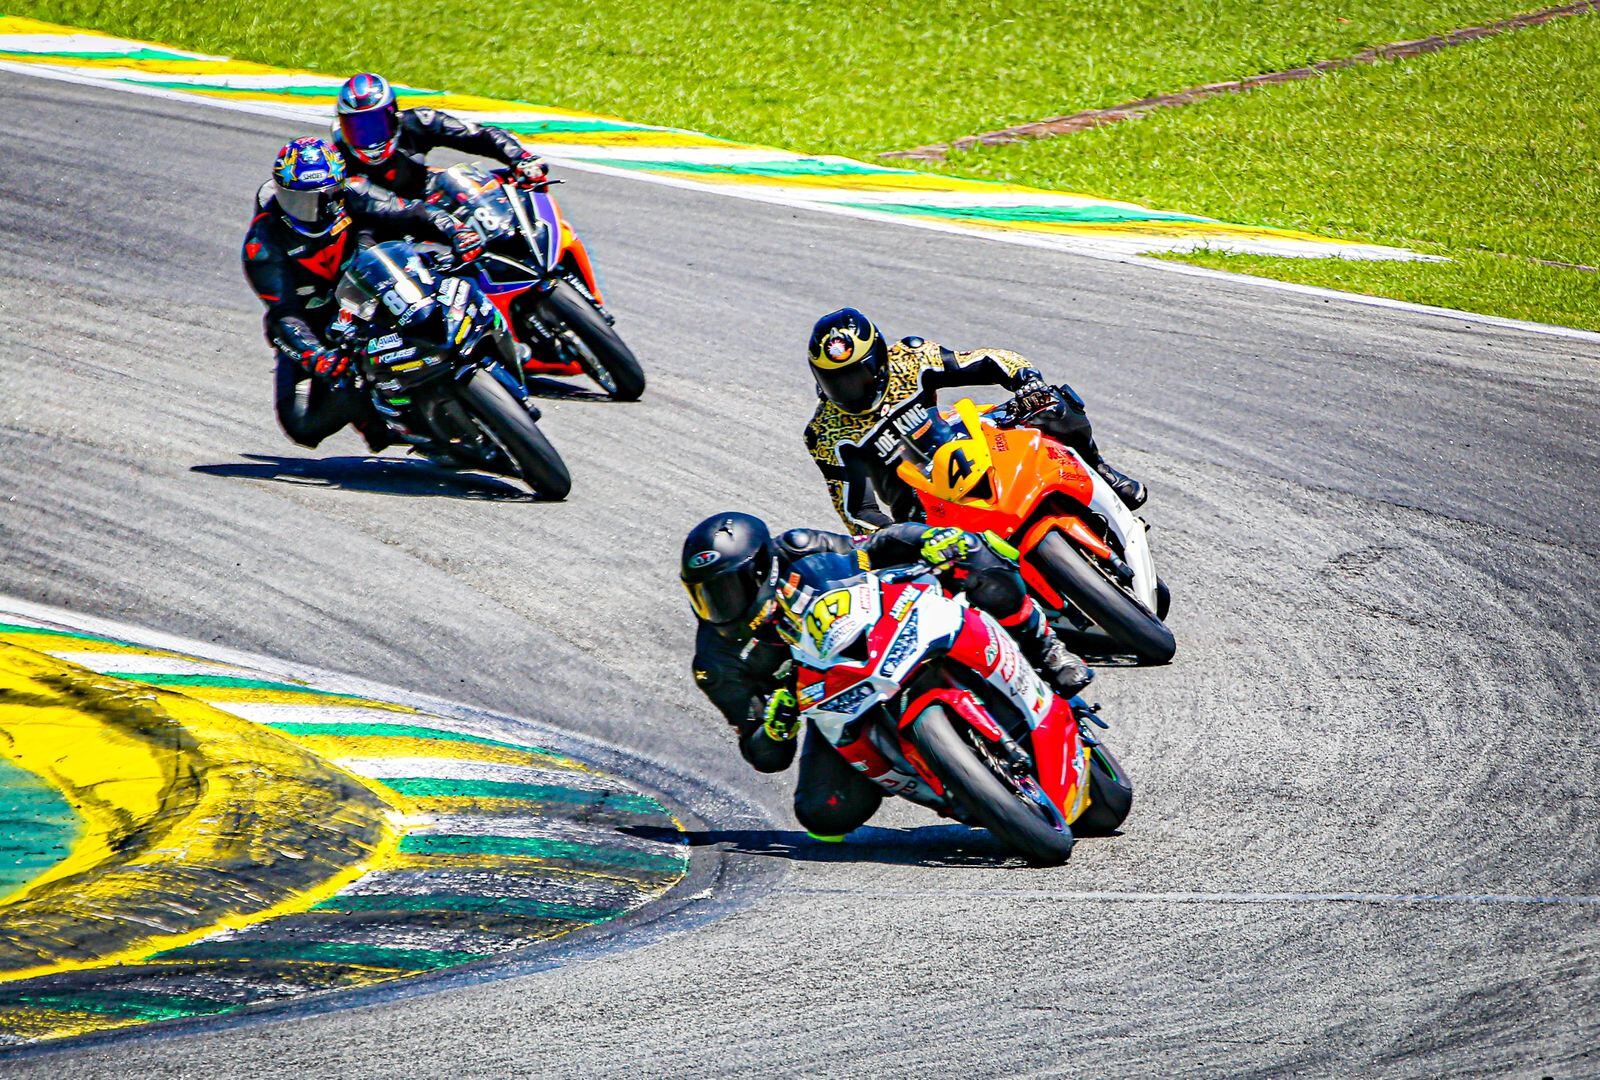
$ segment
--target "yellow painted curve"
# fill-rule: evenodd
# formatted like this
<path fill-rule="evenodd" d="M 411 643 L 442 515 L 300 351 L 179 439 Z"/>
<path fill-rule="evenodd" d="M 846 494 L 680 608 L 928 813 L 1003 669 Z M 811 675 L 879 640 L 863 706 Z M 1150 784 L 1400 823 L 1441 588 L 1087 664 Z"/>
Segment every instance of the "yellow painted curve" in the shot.
<path fill-rule="evenodd" d="M 215 934 L 307 908 L 331 895 L 393 855 L 402 811 L 382 789 L 272 732 L 185 696 L 93 672 L 15 645 L 0 643 L 0 754 L 57 787 L 86 822 L 83 834 L 67 858 L 0 901 L 0 983 L 74 970 L 132 962 Z"/>

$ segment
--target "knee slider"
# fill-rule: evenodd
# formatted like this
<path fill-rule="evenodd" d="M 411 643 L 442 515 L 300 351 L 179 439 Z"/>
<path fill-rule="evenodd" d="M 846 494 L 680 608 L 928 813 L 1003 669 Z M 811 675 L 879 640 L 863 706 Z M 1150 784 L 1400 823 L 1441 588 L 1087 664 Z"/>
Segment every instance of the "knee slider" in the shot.
<path fill-rule="evenodd" d="M 863 825 L 876 809 L 876 805 L 862 806 L 859 801 L 844 793 L 833 791 L 797 792 L 793 804 L 795 817 L 806 831 L 823 836 L 841 836 Z"/>

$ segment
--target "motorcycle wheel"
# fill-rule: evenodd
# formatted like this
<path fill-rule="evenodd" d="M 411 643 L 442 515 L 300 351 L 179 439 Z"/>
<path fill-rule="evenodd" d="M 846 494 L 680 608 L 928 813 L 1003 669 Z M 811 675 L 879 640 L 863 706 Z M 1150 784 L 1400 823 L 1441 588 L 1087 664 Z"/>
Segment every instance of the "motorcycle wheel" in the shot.
<path fill-rule="evenodd" d="M 536 425 L 529 414 L 504 386 L 490 372 L 479 370 L 468 379 L 461 391 L 467 409 L 490 437 L 511 460 L 522 478 L 538 498 L 553 501 L 565 499 L 570 492 L 571 482 L 570 475 L 561 457 Z"/>
<path fill-rule="evenodd" d="M 976 821 L 1010 848 L 1034 865 L 1057 865 L 1067 860 L 1075 843 L 1073 831 L 1051 804 L 1042 805 L 1019 790 L 1004 764 L 962 739 L 942 707 L 930 704 L 911 725 L 911 739 L 927 763 Z"/>
<path fill-rule="evenodd" d="M 1134 598 L 1113 583 L 1057 531 L 1051 530 L 1029 556 L 1041 575 L 1061 596 L 1068 600 L 1119 644 L 1147 664 L 1165 664 L 1171 661 L 1176 651 L 1175 638 L 1171 630 Z"/>
<path fill-rule="evenodd" d="M 645 377 L 638 361 L 629 348 L 589 301 L 568 282 L 558 279 L 542 303 L 547 321 L 569 330 L 576 338 L 578 361 L 590 377 L 615 401 L 636 401 L 645 390 Z"/>
<path fill-rule="evenodd" d="M 1089 785 L 1090 805 L 1071 825 L 1076 836 L 1102 837 L 1114 834 L 1122 825 L 1131 810 L 1133 795 L 1132 785 L 1119 762 L 1112 753 L 1101 744 L 1089 748 Z"/>

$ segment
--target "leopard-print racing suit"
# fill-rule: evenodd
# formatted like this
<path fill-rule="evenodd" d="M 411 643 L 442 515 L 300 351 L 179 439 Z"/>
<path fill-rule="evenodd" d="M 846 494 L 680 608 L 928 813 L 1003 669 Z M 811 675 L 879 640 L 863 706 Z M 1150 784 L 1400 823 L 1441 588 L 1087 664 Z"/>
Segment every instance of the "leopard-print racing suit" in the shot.
<path fill-rule="evenodd" d="M 887 348 L 887 389 L 875 410 L 853 415 L 824 398 L 804 431 L 806 444 L 825 479 L 836 511 L 852 534 L 864 534 L 911 517 L 916 505 L 914 493 L 896 474 L 902 434 L 920 426 L 928 410 L 937 407 L 941 388 L 1000 385 L 1011 391 L 1041 376 L 1022 356 L 1008 350 L 990 349 L 957 352 L 916 337 L 909 337 Z"/>

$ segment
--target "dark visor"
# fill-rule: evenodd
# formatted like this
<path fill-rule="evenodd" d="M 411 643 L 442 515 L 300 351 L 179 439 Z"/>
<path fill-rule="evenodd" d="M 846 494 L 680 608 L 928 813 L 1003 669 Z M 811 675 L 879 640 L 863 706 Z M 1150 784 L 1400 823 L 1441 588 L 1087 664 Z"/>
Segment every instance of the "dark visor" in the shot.
<path fill-rule="evenodd" d="M 348 144 L 355 149 L 381 148 L 394 138 L 397 124 L 394 112 L 387 108 L 378 108 L 353 113 L 341 114 L 340 119 L 341 130 Z"/>
<path fill-rule="evenodd" d="M 874 404 L 878 397 L 878 390 L 875 365 L 862 361 L 840 368 L 828 369 L 814 368 L 819 385 L 824 395 L 831 401 L 846 411 L 854 413 L 864 412 Z"/>
<path fill-rule="evenodd" d="M 756 596 L 757 586 L 747 575 L 738 573 L 721 574 L 704 582 L 685 583 L 695 612 L 701 619 L 714 624 L 726 624 L 740 617 L 750 608 Z"/>

